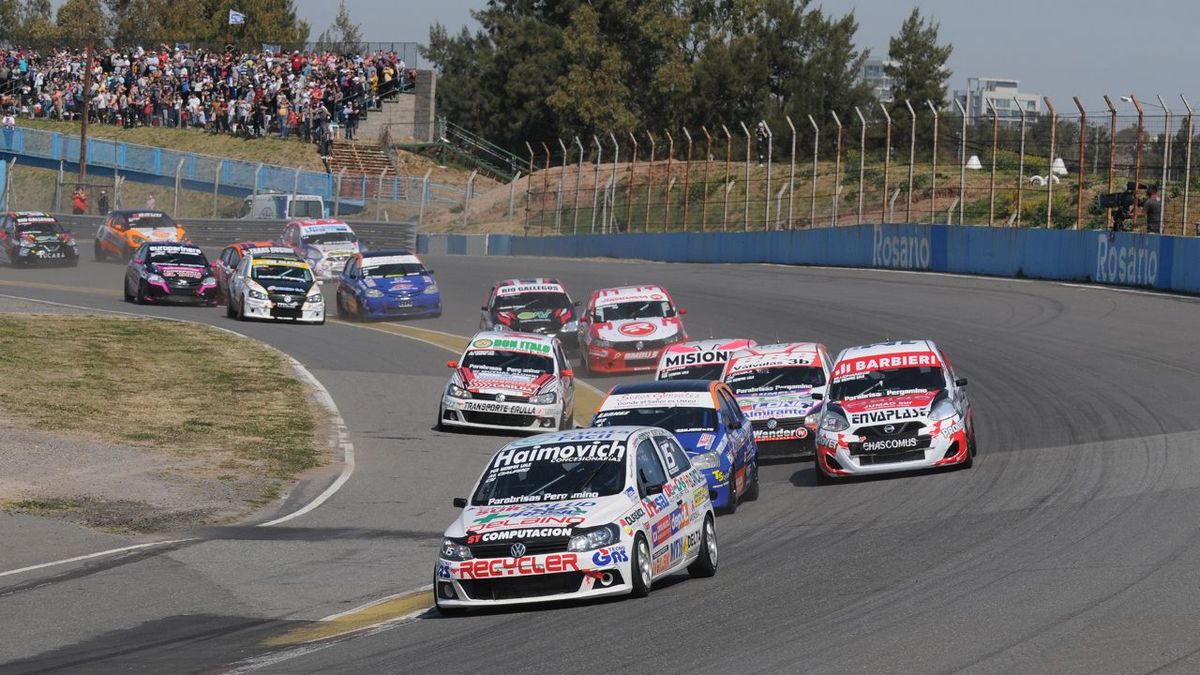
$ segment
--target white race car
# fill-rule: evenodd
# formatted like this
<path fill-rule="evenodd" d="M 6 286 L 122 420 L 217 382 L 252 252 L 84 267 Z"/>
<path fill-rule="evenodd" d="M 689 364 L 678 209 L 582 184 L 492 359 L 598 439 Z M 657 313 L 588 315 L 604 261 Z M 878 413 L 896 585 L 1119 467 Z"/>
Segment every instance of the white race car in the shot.
<path fill-rule="evenodd" d="M 755 340 L 745 339 L 709 339 L 671 344 L 660 357 L 654 380 L 694 379 L 703 380 L 719 380 L 725 365 L 736 352 L 756 345 Z"/>
<path fill-rule="evenodd" d="M 298 220 L 290 222 L 284 229 L 279 238 L 280 243 L 291 248 L 295 254 L 309 263 L 314 273 L 320 280 L 325 281 L 337 278 L 343 270 L 348 259 L 366 249 L 358 240 L 352 229 L 344 221 L 323 219 L 321 220 Z"/>
<path fill-rule="evenodd" d="M 760 456 L 766 458 L 798 457 L 812 455 L 818 414 L 829 377 L 830 360 L 826 347 L 820 343 L 799 342 L 756 346 L 735 354 L 726 365 L 722 378 L 731 388 L 742 410 L 750 419 Z"/>
<path fill-rule="evenodd" d="M 503 331 L 476 333 L 458 360 L 447 363 L 454 371 L 443 394 L 438 414 L 437 428 L 462 427 L 539 432 L 572 428 L 574 423 L 574 374 L 557 337 L 538 334 Z"/>
<path fill-rule="evenodd" d="M 816 471 L 819 482 L 830 482 L 831 478 L 951 466 L 970 467 L 977 452 L 972 411 L 965 389 L 968 380 L 957 377 L 943 354 L 931 340 L 880 343 L 843 350 L 835 364 L 817 437 Z"/>
<path fill-rule="evenodd" d="M 647 596 L 654 581 L 686 569 L 694 577 L 713 576 L 718 564 L 714 516 L 704 477 L 692 467 L 684 450 L 667 430 L 651 427 L 611 427 L 544 434 L 512 442 L 495 454 L 468 499 L 456 498 L 453 503 L 464 510 L 446 531 L 434 572 L 435 603 L 443 614 L 474 607 L 622 595 Z"/>
<path fill-rule="evenodd" d="M 580 360 L 585 373 L 618 373 L 655 370 L 662 353 L 667 346 L 688 340 L 681 318 L 687 311 L 676 306 L 666 289 L 656 285 L 646 285 L 601 289 L 593 292 L 584 315 L 578 321 Z"/>
<path fill-rule="evenodd" d="M 286 253 L 273 256 L 268 253 L 256 257 L 248 255 L 242 258 L 229 283 L 229 295 L 226 308 L 228 317 L 242 320 L 253 319 L 286 320 L 303 323 L 325 324 L 325 304 L 319 283 L 315 280 L 308 263 Z"/>

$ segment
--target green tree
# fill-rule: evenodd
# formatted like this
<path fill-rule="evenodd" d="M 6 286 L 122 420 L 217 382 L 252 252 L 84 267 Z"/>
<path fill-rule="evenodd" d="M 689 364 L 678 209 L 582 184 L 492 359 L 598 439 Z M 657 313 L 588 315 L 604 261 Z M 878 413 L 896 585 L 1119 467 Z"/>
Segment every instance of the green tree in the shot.
<path fill-rule="evenodd" d="M 16 41 L 21 42 L 42 44 L 51 43 L 59 38 L 58 30 L 52 19 L 52 8 L 50 0 L 25 0 L 20 9 L 20 23 L 18 29 L 13 36 Z"/>
<path fill-rule="evenodd" d="M 362 38 L 360 26 L 353 22 L 343 0 L 341 0 L 333 25 L 322 35 L 326 40 L 336 45 L 336 50 L 346 54 L 360 52 L 362 44 Z"/>
<path fill-rule="evenodd" d="M 946 106 L 947 83 L 951 74 L 946 65 L 954 47 L 950 44 L 938 44 L 939 24 L 931 19 L 927 20 L 921 16 L 919 9 L 915 8 L 902 25 L 898 34 L 889 40 L 889 63 L 884 67 L 885 72 L 893 81 L 892 93 L 897 104 L 896 111 L 903 109 L 903 101 L 907 99 L 915 106 L 929 100 L 940 110 Z"/>
<path fill-rule="evenodd" d="M 74 45 L 81 45 L 90 40 L 102 40 L 107 33 L 107 24 L 104 10 L 99 0 L 67 0 L 64 4 L 59 7 L 56 16 L 56 24 L 63 39 Z"/>
<path fill-rule="evenodd" d="M 21 8 L 18 0 L 0 0 L 0 43 L 6 43 L 14 40 L 19 32 L 20 14 Z"/>
<path fill-rule="evenodd" d="M 571 22 L 564 35 L 569 66 L 555 83 L 555 90 L 546 101 L 556 113 L 562 129 L 560 133 L 590 135 L 595 133 L 614 132 L 623 136 L 634 128 L 638 121 L 629 107 L 631 92 L 626 83 L 630 65 L 624 58 L 620 47 L 610 41 L 601 33 L 598 12 L 590 5 L 581 5 L 573 13 Z"/>

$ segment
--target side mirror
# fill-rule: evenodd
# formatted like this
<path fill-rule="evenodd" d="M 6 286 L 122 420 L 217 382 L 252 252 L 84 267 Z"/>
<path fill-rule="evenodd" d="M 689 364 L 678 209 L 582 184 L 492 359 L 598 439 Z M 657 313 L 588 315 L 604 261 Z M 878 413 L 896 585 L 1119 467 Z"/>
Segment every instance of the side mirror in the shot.
<path fill-rule="evenodd" d="M 687 314 L 687 309 L 685 308 L 681 308 L 678 310 L 678 314 L 682 316 Z"/>
<path fill-rule="evenodd" d="M 959 387 L 967 386 L 968 382 L 967 378 L 959 378 L 955 380 L 955 385 Z"/>
<path fill-rule="evenodd" d="M 453 500 L 453 506 L 457 508 L 465 508 L 467 505 L 467 499 L 460 497 L 454 497 Z"/>
<path fill-rule="evenodd" d="M 449 360 L 451 361 L 447 361 L 446 366 L 450 369 L 454 369 L 458 368 L 458 362 L 454 360 Z"/>
<path fill-rule="evenodd" d="M 645 490 L 647 496 L 662 494 L 664 487 L 662 484 L 657 484 L 655 485 L 646 485 Z"/>
<path fill-rule="evenodd" d="M 823 394 L 819 392 L 814 392 L 811 396 L 812 399 L 818 401 L 824 400 L 824 394 Z"/>
<path fill-rule="evenodd" d="M 561 376 L 565 378 L 571 378 L 575 377 L 575 372 L 571 369 L 566 369 L 561 372 Z"/>

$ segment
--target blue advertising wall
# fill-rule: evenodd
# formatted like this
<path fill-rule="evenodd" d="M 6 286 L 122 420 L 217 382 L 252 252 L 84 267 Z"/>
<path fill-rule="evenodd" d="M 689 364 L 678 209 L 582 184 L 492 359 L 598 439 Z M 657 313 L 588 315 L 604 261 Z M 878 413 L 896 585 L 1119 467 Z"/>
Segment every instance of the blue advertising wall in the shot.
<path fill-rule="evenodd" d="M 423 235 L 420 251 L 498 255 L 574 257 L 604 257 L 674 262 L 728 263 L 768 263 L 913 270 L 1098 283 L 1200 294 L 1200 242 L 1199 238 L 1120 233 L 1110 240 L 1105 232 L 967 226 L 888 224 L 773 232 L 703 233 L 664 233 L 530 237 L 502 235 Z"/>

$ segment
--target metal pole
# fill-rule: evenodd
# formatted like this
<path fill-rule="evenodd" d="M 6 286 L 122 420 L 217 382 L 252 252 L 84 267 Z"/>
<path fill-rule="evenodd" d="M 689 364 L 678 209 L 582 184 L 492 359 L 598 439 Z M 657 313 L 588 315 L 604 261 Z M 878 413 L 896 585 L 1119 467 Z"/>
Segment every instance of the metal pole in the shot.
<path fill-rule="evenodd" d="M 759 120 L 767 134 L 767 149 L 766 178 L 764 200 L 764 231 L 769 229 L 771 190 L 773 151 L 773 131 L 766 122 L 765 120 Z"/>
<path fill-rule="evenodd" d="M 433 169 L 431 168 L 426 171 L 421 182 L 421 193 L 417 223 L 419 228 L 423 223 L 423 219 L 428 200 L 429 188 L 429 183 Z M 510 196 L 509 211 L 511 216 L 513 209 L 513 191 L 510 187 Z M 520 177 L 520 171 L 518 171 L 511 184 L 513 187 Z"/>
<path fill-rule="evenodd" d="M 651 132 L 647 128 L 646 134 L 651 146 L 647 179 L 647 195 L 645 213 L 644 231 L 648 232 L 652 201 L 653 167 L 656 149 L 656 142 Z"/>
<path fill-rule="evenodd" d="M 602 155 L 602 146 L 597 136 L 593 135 L 593 142 L 597 150 L 597 155 L 594 174 L 594 182 L 592 208 L 591 219 L 590 232 L 594 234 L 595 232 L 596 215 L 600 186 L 599 180 Z"/>
<path fill-rule="evenodd" d="M 256 169 L 253 190 L 253 194 L 258 195 L 261 184 L 261 175 L 263 168 L 263 164 L 259 164 Z"/>
<path fill-rule="evenodd" d="M 965 191 L 966 144 L 967 122 L 967 117 L 966 112 L 961 103 L 955 98 L 956 106 L 959 108 L 962 119 L 960 137 L 960 188 L 958 204 L 959 210 L 959 226 L 964 225 L 963 219 L 964 215 Z"/>
<path fill-rule="evenodd" d="M 937 154 L 939 123 L 939 113 L 930 100 L 926 100 L 926 103 L 933 115 L 933 120 L 931 176 L 930 223 L 936 222 L 936 212 L 937 194 L 936 190 L 937 176 Z"/>
<path fill-rule="evenodd" d="M 218 203 L 220 182 L 222 170 L 225 160 L 217 162 L 214 173 L 213 206 L 212 217 L 216 219 L 218 212 Z"/>
<path fill-rule="evenodd" d="M 894 221 L 894 213 L 887 213 L 889 202 L 888 196 L 890 185 L 890 163 L 892 131 L 892 119 L 886 107 L 881 102 L 880 107 L 885 117 L 886 125 L 885 144 L 884 148 L 885 156 L 883 180 L 883 200 L 881 206 L 881 219 L 888 221 Z"/>
<path fill-rule="evenodd" d="M 732 136 L 727 127 L 722 123 L 722 127 L 727 139 L 727 150 L 723 186 L 723 201 L 722 224 L 722 231 L 726 231 L 727 227 L 728 204 L 729 194 L 731 187 L 730 173 L 731 169 L 732 143 Z"/>
<path fill-rule="evenodd" d="M 1050 98 L 1047 96 L 1042 98 L 1050 112 L 1050 119 L 1051 123 L 1050 136 L 1049 166 L 1046 183 L 1047 189 L 1046 224 L 1047 230 L 1053 226 L 1052 217 L 1052 209 L 1053 179 L 1054 175 L 1053 168 L 1056 150 L 1056 137 L 1057 115 Z"/>
<path fill-rule="evenodd" d="M 636 137 L 632 132 L 628 132 L 632 145 L 632 159 L 629 170 L 629 179 L 627 187 L 626 224 L 627 231 L 632 231 L 632 215 L 633 191 L 636 174 L 636 164 L 638 160 L 638 143 Z"/>
<path fill-rule="evenodd" d="M 342 186 L 346 171 L 343 167 L 339 172 L 336 178 L 336 191 L 334 205 L 334 217 L 336 218 L 340 216 L 340 202 L 342 191 Z"/>
<path fill-rule="evenodd" d="M 686 138 L 687 144 L 687 150 L 683 191 L 684 192 L 682 224 L 685 232 L 688 228 L 689 202 L 690 198 L 689 191 L 693 141 L 691 136 L 685 126 L 682 130 Z"/>
<path fill-rule="evenodd" d="M 579 154 L 573 202 L 573 234 L 578 234 L 579 198 L 583 168 L 585 150 L 578 136 L 574 136 L 574 142 L 578 150 Z"/>
<path fill-rule="evenodd" d="M 738 121 L 746 138 L 745 167 L 744 211 L 743 216 L 743 231 L 748 230 L 749 216 L 750 192 L 750 172 L 751 150 L 751 135 L 743 121 Z"/>
<path fill-rule="evenodd" d="M 1086 112 L 1077 95 L 1073 100 L 1080 114 L 1079 133 L 1079 159 L 1077 196 L 1076 231 L 1083 228 L 1083 209 L 1085 184 L 1086 142 L 1087 120 Z"/>
<path fill-rule="evenodd" d="M 1170 132 L 1172 112 L 1166 104 L 1161 95 L 1156 95 L 1165 114 L 1164 126 L 1162 176 L 1159 189 L 1161 214 L 1159 223 L 1160 233 L 1165 233 L 1166 212 L 1168 193 L 1167 187 L 1171 137 Z"/>
<path fill-rule="evenodd" d="M 609 131 L 610 140 L 612 141 L 614 152 L 613 167 L 610 182 L 610 198 L 609 216 L 604 229 L 606 233 L 611 233 L 615 224 L 616 218 L 616 201 L 615 203 L 617 180 L 617 174 L 619 162 L 619 147 L 614 133 Z"/>
<path fill-rule="evenodd" d="M 1185 96 L 1181 94 L 1180 97 L 1187 112 L 1186 127 L 1185 167 L 1181 231 L 1181 236 L 1186 235 L 1186 231 L 1188 220 L 1190 188 L 1191 157 L 1193 133 L 1193 110 Z"/>
<path fill-rule="evenodd" d="M 545 216 L 547 208 L 546 202 L 548 197 L 549 181 L 549 173 L 551 158 L 550 148 L 546 142 L 541 143 L 544 150 L 545 163 L 543 169 L 543 189 L 541 197 L 541 204 L 539 212 L 539 236 L 544 235 Z M 467 199 L 471 199 L 469 193 Z M 464 219 L 464 227 L 466 221 Z"/>
<path fill-rule="evenodd" d="M 1110 129 L 1108 167 L 1107 192 L 1112 193 L 1114 189 L 1115 175 L 1115 144 L 1117 125 L 1117 111 L 1110 99 L 1108 95 L 1104 95 L 1105 102 L 1110 112 Z M 1106 210 L 1106 226 L 1109 230 L 1113 226 L 1111 210 Z"/>
<path fill-rule="evenodd" d="M 672 186 L 671 173 L 673 158 L 673 138 L 668 129 L 664 131 L 668 141 L 668 153 L 666 171 L 666 189 L 664 197 L 665 201 L 664 212 L 664 220 L 663 231 L 669 231 L 671 223 L 671 212 L 670 195 Z"/>
<path fill-rule="evenodd" d="M 515 191 L 516 185 L 522 175 L 522 171 L 518 170 L 510 182 L 510 192 L 506 217 L 513 217 L 515 206 Z M 424 194 L 422 194 L 422 208 L 424 205 Z M 431 170 L 426 174 L 431 173 Z"/>
<path fill-rule="evenodd" d="M 707 215 L 708 187 L 711 158 L 711 144 L 712 138 L 706 127 L 702 125 L 702 130 L 705 136 L 706 142 L 704 171 L 703 178 L 702 207 L 701 231 L 706 231 L 707 227 Z"/>
<path fill-rule="evenodd" d="M 527 235 L 530 224 L 530 191 L 533 179 L 534 167 L 534 153 L 531 145 L 528 141 L 524 141 L 529 154 L 528 171 L 528 176 L 526 182 L 524 212 L 524 223 L 523 230 Z"/>
<path fill-rule="evenodd" d="M 1135 147 L 1135 167 L 1134 171 L 1133 212 L 1136 220 L 1138 204 L 1138 195 L 1140 188 L 1141 155 L 1143 146 L 1142 139 L 1144 127 L 1144 113 L 1141 105 L 1134 94 L 1129 96 L 1138 113 L 1137 132 Z"/>
<path fill-rule="evenodd" d="M 382 201 L 381 195 L 383 190 L 383 184 L 388 169 L 383 169 L 379 174 L 375 198 L 376 204 L 376 213 L 375 218 L 378 222 L 380 218 L 380 213 Z M 299 170 L 297 170 L 297 176 L 294 185 L 293 200 L 298 187 L 298 178 Z"/>
<path fill-rule="evenodd" d="M 915 158 L 916 116 L 909 100 L 905 99 L 905 105 L 910 115 L 911 120 L 910 139 L 910 149 L 908 179 L 908 188 L 906 202 L 906 214 L 905 218 L 906 222 L 912 222 L 912 200 L 914 176 Z"/>
<path fill-rule="evenodd" d="M 858 204 L 857 219 L 857 224 L 861 225 L 863 220 L 863 216 L 865 185 L 865 151 L 866 129 L 866 121 L 859 108 L 855 106 L 854 110 L 860 121 L 861 130 L 860 139 L 860 154 Z"/>
<path fill-rule="evenodd" d="M 790 231 L 794 225 L 793 214 L 795 171 L 795 160 L 797 135 L 795 126 L 789 116 L 785 115 L 785 118 L 791 131 L 791 149 L 789 159 L 789 174 L 788 195 L 789 199 L 788 204 L 787 227 Z"/>
<path fill-rule="evenodd" d="M 992 99 L 988 98 L 986 101 L 990 110 L 992 126 L 991 166 L 989 184 L 989 212 L 988 227 L 994 226 L 995 204 L 995 195 L 996 159 L 998 140 L 998 114 Z"/>
<path fill-rule="evenodd" d="M 477 176 L 477 170 L 473 170 L 469 175 L 466 185 L 466 193 L 464 199 L 462 225 L 464 229 L 467 227 L 473 194 L 473 188 L 475 180 Z M 544 227 L 540 221 L 540 228 Z"/>
<path fill-rule="evenodd" d="M 1013 99 L 1021 113 L 1019 152 L 1019 167 L 1017 183 L 1016 208 L 1016 218 L 1015 223 L 1017 227 L 1021 226 L 1023 203 L 1024 169 L 1025 155 L 1025 147 L 1027 124 L 1027 111 L 1021 102 L 1014 95 Z"/>
<path fill-rule="evenodd" d="M 814 131 L 812 171 L 812 181 L 810 205 L 810 216 L 809 227 L 815 226 L 818 170 L 819 132 L 819 127 L 815 121 L 811 114 L 807 116 Z"/>
<path fill-rule="evenodd" d="M 843 126 L 835 111 L 830 111 L 833 117 L 837 128 L 837 134 L 835 148 L 835 167 L 832 206 L 831 225 L 836 227 L 838 218 L 838 212 L 841 183 L 841 164 L 843 132 Z"/>
<path fill-rule="evenodd" d="M 562 139 L 558 138 L 557 140 L 562 152 L 562 159 L 556 199 L 555 220 L 555 227 L 558 234 L 562 235 L 562 199 L 568 160 L 568 150 L 566 145 Z"/>
<path fill-rule="evenodd" d="M 178 163 L 175 174 L 174 199 L 172 217 L 178 219 L 179 203 L 179 193 L 181 189 L 181 175 L 183 166 L 187 158 L 181 158 Z"/>
<path fill-rule="evenodd" d="M 88 160 L 87 151 L 89 125 L 93 59 L 93 41 L 89 39 L 86 45 L 85 56 L 85 67 L 82 96 L 82 112 L 79 159 L 79 180 L 80 184 L 86 184 Z"/>

